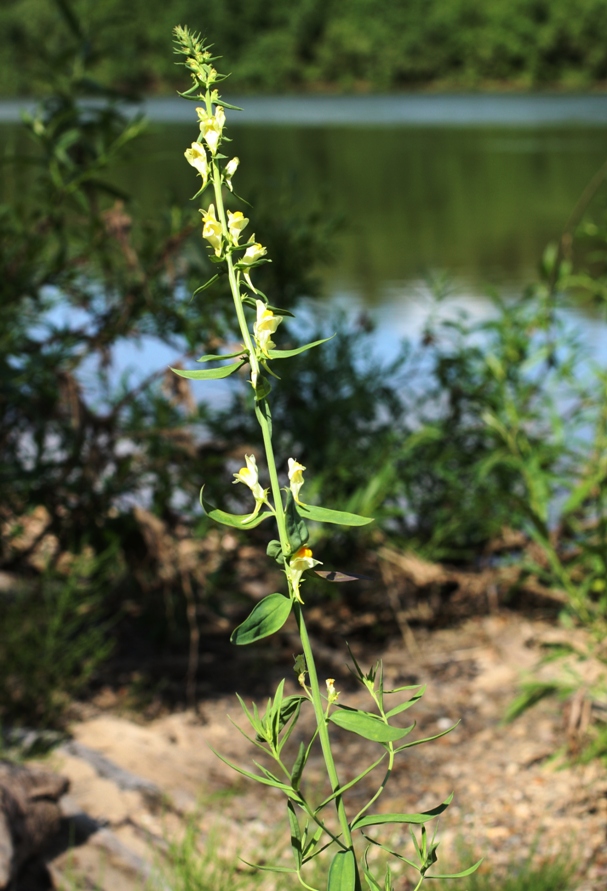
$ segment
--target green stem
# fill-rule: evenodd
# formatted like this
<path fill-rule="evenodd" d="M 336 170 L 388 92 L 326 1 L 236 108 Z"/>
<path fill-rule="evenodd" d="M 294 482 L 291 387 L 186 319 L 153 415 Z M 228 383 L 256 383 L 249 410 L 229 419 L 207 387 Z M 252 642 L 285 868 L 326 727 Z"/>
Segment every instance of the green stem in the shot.
<path fill-rule="evenodd" d="M 295 600 L 293 606 L 308 672 L 312 699 L 322 751 L 332 791 L 341 788 L 332 753 L 326 718 L 324 711 L 314 659 L 300 603 Z M 256 415 L 261 428 L 274 503 L 279 536 L 284 555 L 291 553 L 287 534 L 285 516 L 272 441 L 271 414 L 267 400 L 263 399 L 255 407 Z M 246 319 L 238 281 L 231 255 L 227 253 L 226 258 L 229 280 L 238 322 L 251 365 L 252 383 L 256 383 L 259 370 L 259 363 Z M 212 163 L 213 174 L 212 179 L 218 218 L 221 223 L 225 242 L 230 243 L 223 198 L 221 172 L 214 157 Z M 342 795 L 337 795 L 335 799 L 337 813 L 346 849 L 352 849 L 352 838 Z M 210 95 L 207 90 L 206 104 L 207 112 L 211 113 Z"/>
<path fill-rule="evenodd" d="M 289 551 L 284 510 L 272 442 L 270 410 L 266 400 L 262 400 L 261 406 L 256 404 L 256 414 L 261 427 L 277 522 L 279 536 L 283 551 L 286 555 Z M 226 259 L 230 287 L 241 334 L 248 353 L 251 366 L 252 381 L 256 381 L 259 373 L 259 363 L 246 319 L 238 281 L 231 254 L 227 254 Z M 218 216 L 221 223 L 224 237 L 227 241 L 229 236 L 223 199 L 221 176 L 218 164 L 213 159 L 213 187 Z"/>
<path fill-rule="evenodd" d="M 330 739 L 321 696 L 314 658 L 300 603 L 294 602 L 294 613 L 297 623 L 309 677 L 312 698 L 322 751 L 332 791 L 335 792 L 340 786 L 331 748 Z M 352 837 L 342 796 L 338 794 L 335 799 L 336 808 L 345 843 L 348 848 L 352 848 Z"/>

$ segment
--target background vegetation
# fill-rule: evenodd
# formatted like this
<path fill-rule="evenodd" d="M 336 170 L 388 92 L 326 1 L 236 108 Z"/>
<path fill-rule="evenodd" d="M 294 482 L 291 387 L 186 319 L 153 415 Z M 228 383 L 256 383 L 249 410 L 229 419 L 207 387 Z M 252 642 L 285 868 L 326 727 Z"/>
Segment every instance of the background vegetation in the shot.
<path fill-rule="evenodd" d="M 554 86 L 584 90 L 607 80 L 607 0 L 577 0 L 574 7 L 566 0 L 391 0 L 295 0 L 222 0 L 213 4 L 196 0 L 175 0 L 170 5 L 157 0 L 133 0 L 127 6 L 118 0 L 78 0 L 73 4 L 87 34 L 101 35 L 90 58 L 92 73 L 106 84 L 151 92 L 169 92 L 182 84 L 180 71 L 171 63 L 170 34 L 175 22 L 186 22 L 211 36 L 224 58 L 223 69 L 232 71 L 232 91 L 345 90 L 369 89 L 382 91 L 426 87 L 466 89 L 496 85 L 524 89 Z M 47 58 L 61 43 L 61 30 L 54 3 L 44 0 L 5 0 L 0 11 L 0 95 L 29 95 L 48 88 L 44 71 Z"/>

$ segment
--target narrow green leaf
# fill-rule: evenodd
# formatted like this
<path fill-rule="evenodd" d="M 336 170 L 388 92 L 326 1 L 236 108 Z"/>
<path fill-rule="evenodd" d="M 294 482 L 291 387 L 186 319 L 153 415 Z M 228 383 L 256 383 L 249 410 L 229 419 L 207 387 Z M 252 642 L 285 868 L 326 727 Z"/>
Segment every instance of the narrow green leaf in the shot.
<path fill-rule="evenodd" d="M 412 741 L 404 744 L 395 749 L 395 754 L 396 754 L 408 748 L 412 747 L 432 741 L 446 735 L 456 728 L 460 722 L 459 721 L 451 727 L 433 736 Z"/>
<path fill-rule="evenodd" d="M 316 847 L 323 833 L 323 826 L 318 826 L 315 831 L 313 835 L 307 840 L 305 844 L 303 853 L 305 857 Z"/>
<path fill-rule="evenodd" d="M 290 614 L 292 606 L 292 600 L 279 593 L 274 593 L 266 597 L 255 606 L 245 621 L 233 631 L 230 640 L 237 645 L 247 645 L 270 635 L 281 629 Z"/>
<path fill-rule="evenodd" d="M 212 519 L 218 522 L 231 527 L 241 529 L 250 529 L 254 528 L 267 518 L 273 516 L 273 512 L 269 511 L 262 511 L 249 521 L 250 514 L 244 515 L 232 514 L 214 507 L 204 500 L 203 495 L 204 485 L 200 493 L 200 503 L 207 515 Z"/>
<path fill-rule="evenodd" d="M 476 863 L 467 869 L 457 873 L 451 874 L 430 875 L 426 874 L 424 879 L 451 879 L 462 878 L 470 875 L 477 870 L 483 861 L 484 858 L 482 858 Z"/>
<path fill-rule="evenodd" d="M 425 684 L 416 694 L 407 701 L 397 706 L 388 712 L 385 717 L 390 718 L 396 716 L 414 705 L 421 699 L 425 691 L 426 687 Z"/>
<path fill-rule="evenodd" d="M 366 826 L 392 824 L 423 824 L 442 814 L 447 808 L 452 801 L 453 795 L 450 795 L 443 803 L 428 811 L 416 814 L 382 814 L 362 816 L 353 822 L 352 829 L 361 829 Z"/>
<path fill-rule="evenodd" d="M 240 858 L 241 862 L 254 869 L 272 872 L 281 873 L 291 873 L 296 874 L 297 870 L 296 869 L 278 866 L 270 866 L 255 864 Z"/>
<path fill-rule="evenodd" d="M 258 736 L 260 740 L 265 739 L 262 735 L 263 726 L 261 721 L 259 719 L 257 711 L 252 715 L 241 696 L 236 692 L 236 696 L 250 724 Z"/>
<path fill-rule="evenodd" d="M 291 772 L 291 782 L 294 789 L 298 790 L 306 760 L 306 748 L 303 742 L 300 742 L 299 750 Z"/>
<path fill-rule="evenodd" d="M 370 871 L 368 863 L 368 853 L 369 847 L 367 847 L 363 856 L 363 870 L 367 883 L 369 887 L 370 891 L 382 891 L 381 887 L 374 877 Z"/>
<path fill-rule="evenodd" d="M 291 837 L 291 845 L 295 859 L 299 869 L 301 869 L 303 860 L 302 849 L 302 843 L 301 832 L 295 809 L 292 802 L 288 801 L 287 805 Z"/>
<path fill-rule="evenodd" d="M 196 360 L 199 363 L 203 363 L 211 361 L 215 361 L 232 358 L 239 357 L 245 358 L 244 354 L 244 348 L 239 349 L 241 350 L 235 352 L 224 354 L 206 354 Z"/>
<path fill-rule="evenodd" d="M 329 720 L 341 728 L 357 734 L 369 740 L 381 743 L 396 741 L 404 737 L 413 729 L 414 725 L 406 728 L 400 728 L 387 725 L 380 718 L 365 712 L 341 707 L 331 714 Z"/>
<path fill-rule="evenodd" d="M 191 380 L 213 380 L 226 378 L 242 367 L 246 363 L 242 362 L 237 362 L 219 368 L 202 370 L 187 370 L 172 368 L 170 369 L 179 376 Z"/>
<path fill-rule="evenodd" d="M 217 273 L 205 283 L 197 288 L 193 293 L 193 296 L 207 289 L 219 279 L 219 273 Z M 205 188 L 201 188 L 197 194 L 193 198 L 197 197 Z"/>
<path fill-rule="evenodd" d="M 377 767 L 386 756 L 387 752 L 384 752 L 373 764 L 352 780 L 337 789 L 328 797 L 315 809 L 315 813 L 317 813 L 335 798 L 354 786 L 372 771 L 376 767 Z"/>
<path fill-rule="evenodd" d="M 280 740 L 277 748 L 279 754 L 295 728 L 303 702 L 308 701 L 307 697 L 301 696 L 292 696 L 285 699 L 281 708 L 279 719 L 279 734 L 286 726 L 286 729 Z"/>
<path fill-rule="evenodd" d="M 272 349 L 267 351 L 271 359 L 280 359 L 289 358 L 295 356 L 324 343 L 331 339 L 336 335 L 332 335 L 331 337 L 315 341 L 293 349 L 288 350 Z"/>
<path fill-rule="evenodd" d="M 418 684 L 414 684 L 412 685 L 408 685 L 390 689 L 384 691 L 386 695 L 395 694 L 400 692 L 412 690 L 417 689 L 422 685 Z"/>
<path fill-rule="evenodd" d="M 292 555 L 303 546 L 308 539 L 309 535 L 306 524 L 299 513 L 291 491 L 289 490 L 287 494 L 287 498 L 285 510 L 286 531 Z"/>
<path fill-rule="evenodd" d="M 219 97 L 214 100 L 214 104 L 221 106 L 228 109 L 242 111 L 242 108 L 228 103 Z"/>
<path fill-rule="evenodd" d="M 226 764 L 239 774 L 256 781 L 261 784 L 281 789 L 286 794 L 297 801 L 301 801 L 299 797 L 290 787 L 283 783 L 253 773 L 235 764 L 220 754 L 214 749 L 210 747 L 213 752 L 222 762 Z"/>
<path fill-rule="evenodd" d="M 361 831 L 361 833 L 366 840 L 379 847 L 386 852 L 391 855 L 404 862 L 411 867 L 416 870 L 418 870 L 418 865 L 399 854 L 393 851 L 382 843 L 371 837 L 366 834 L 365 832 Z"/>
<path fill-rule="evenodd" d="M 327 891 L 355 891 L 357 884 L 357 873 L 355 856 L 352 850 L 338 851 L 335 855 L 331 864 L 328 877 Z"/>
<path fill-rule="evenodd" d="M 304 504 L 298 504 L 297 510 L 301 517 L 314 521 L 349 526 L 363 526 L 373 522 L 373 518 L 365 517 L 349 512 L 333 510 L 321 507 Z"/>

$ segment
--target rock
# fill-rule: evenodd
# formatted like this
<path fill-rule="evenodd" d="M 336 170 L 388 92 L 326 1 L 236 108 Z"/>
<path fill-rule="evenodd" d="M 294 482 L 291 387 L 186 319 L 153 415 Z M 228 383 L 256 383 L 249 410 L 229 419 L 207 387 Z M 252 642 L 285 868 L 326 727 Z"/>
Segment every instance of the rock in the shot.
<path fill-rule="evenodd" d="M 58 801 L 68 788 L 69 783 L 65 778 L 45 771 L 35 770 L 6 761 L 0 761 L 0 889 L 7 889 L 25 864 L 39 856 L 46 845 L 57 832 L 61 823 L 61 814 Z"/>

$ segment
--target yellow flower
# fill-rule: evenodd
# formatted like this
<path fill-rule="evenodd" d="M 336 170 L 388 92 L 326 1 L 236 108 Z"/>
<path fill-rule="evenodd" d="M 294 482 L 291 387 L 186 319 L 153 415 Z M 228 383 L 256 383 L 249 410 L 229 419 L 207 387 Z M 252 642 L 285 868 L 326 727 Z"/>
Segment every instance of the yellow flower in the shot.
<path fill-rule="evenodd" d="M 321 562 L 313 558 L 313 553 L 312 549 L 306 546 L 301 546 L 292 557 L 290 561 L 290 565 L 293 570 L 302 572 L 312 568 Z"/>
<path fill-rule="evenodd" d="M 255 339 L 262 352 L 267 356 L 269 355 L 268 350 L 274 347 L 274 343 L 271 339 L 271 335 L 275 332 L 282 320 L 282 316 L 275 316 L 273 312 L 260 300 L 256 300 L 257 314 L 257 318 L 253 330 Z"/>
<path fill-rule="evenodd" d="M 251 265 L 266 255 L 267 249 L 260 244 L 254 242 L 254 234 L 252 237 L 252 241 L 247 248 L 243 256 L 239 262 L 242 264 Z"/>
<path fill-rule="evenodd" d="M 193 142 L 190 148 L 185 150 L 184 154 L 189 164 L 195 168 L 202 177 L 202 188 L 206 186 L 208 178 L 208 165 L 206 153 L 204 147 L 199 143 Z"/>
<path fill-rule="evenodd" d="M 232 178 L 236 171 L 239 165 L 239 158 L 234 156 L 226 165 L 224 171 L 224 179 L 226 184 L 231 191 L 233 191 Z"/>
<path fill-rule="evenodd" d="M 312 550 L 306 546 L 301 546 L 291 558 L 288 566 L 286 570 L 286 574 L 291 583 L 295 599 L 301 603 L 303 602 L 299 593 L 299 589 L 303 572 L 312 568 L 317 565 L 322 565 L 320 561 L 316 560 L 313 556 Z"/>
<path fill-rule="evenodd" d="M 304 483 L 303 476 L 303 472 L 307 468 L 292 458 L 288 458 L 288 476 L 290 483 L 290 488 L 294 498 L 297 503 L 301 503 L 299 499 L 299 492 Z"/>
<path fill-rule="evenodd" d="M 200 131 L 210 150 L 213 155 L 216 153 L 223 128 L 225 124 L 225 113 L 222 106 L 216 106 L 215 115 L 209 115 L 204 108 L 198 107 L 196 110 L 199 118 L 200 126 Z"/>
<path fill-rule="evenodd" d="M 249 221 L 247 217 L 246 219 L 241 211 L 232 212 L 228 210 L 227 214 L 228 220 L 228 230 L 234 244 L 237 244 L 241 232 L 247 225 Z"/>
<path fill-rule="evenodd" d="M 267 503 L 267 491 L 262 488 L 258 480 L 258 472 L 255 455 L 245 455 L 245 464 L 247 465 L 232 475 L 236 478 L 233 480 L 234 484 L 240 482 L 248 486 L 251 490 L 256 502 L 254 510 L 251 514 L 242 520 L 243 524 L 248 522 L 254 518 L 261 508 L 262 504 Z"/>
<path fill-rule="evenodd" d="M 215 251 L 216 256 L 220 256 L 221 252 L 222 238 L 222 228 L 220 223 L 216 218 L 215 209 L 212 203 L 206 211 L 201 211 L 203 218 L 203 225 L 202 236 L 209 241 Z"/>

